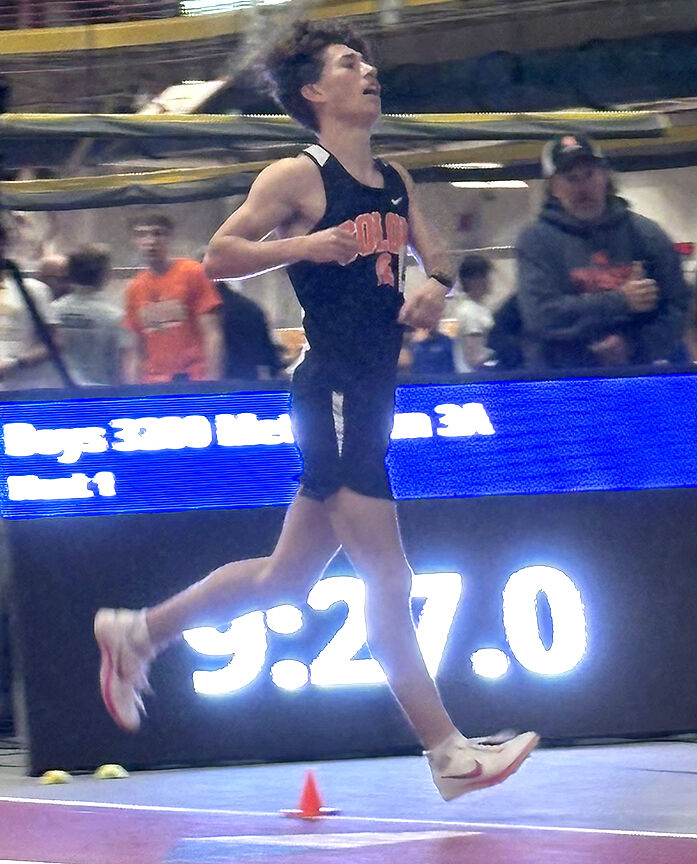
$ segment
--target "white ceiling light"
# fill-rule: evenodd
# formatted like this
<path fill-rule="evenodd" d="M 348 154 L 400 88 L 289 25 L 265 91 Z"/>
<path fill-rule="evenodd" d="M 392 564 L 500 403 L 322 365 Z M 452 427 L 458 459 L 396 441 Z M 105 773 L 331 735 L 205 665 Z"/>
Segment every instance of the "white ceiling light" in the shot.
<path fill-rule="evenodd" d="M 249 9 L 255 5 L 278 5 L 289 2 L 291 0 L 255 0 L 230 0 L 214 2 L 210 2 L 210 0 L 189 0 L 182 3 L 182 7 L 184 15 L 198 14 L 231 12 Z"/>
<path fill-rule="evenodd" d="M 504 167 L 503 163 L 495 162 L 454 162 L 450 163 L 442 163 L 437 166 L 441 168 L 458 169 L 467 169 L 471 170 L 482 169 L 496 169 Z"/>
<path fill-rule="evenodd" d="M 490 181 L 453 181 L 450 185 L 457 188 L 481 189 L 490 188 L 501 188 L 516 189 L 528 188 L 528 183 L 521 180 L 492 180 Z"/>

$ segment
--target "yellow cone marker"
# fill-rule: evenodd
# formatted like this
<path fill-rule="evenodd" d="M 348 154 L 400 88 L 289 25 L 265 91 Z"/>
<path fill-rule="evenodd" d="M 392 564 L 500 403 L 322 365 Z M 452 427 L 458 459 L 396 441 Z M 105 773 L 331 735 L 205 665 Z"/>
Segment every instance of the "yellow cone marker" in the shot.
<path fill-rule="evenodd" d="M 96 769 L 94 773 L 95 778 L 100 779 L 114 779 L 127 778 L 129 775 L 127 771 L 119 764 L 103 764 Z"/>
<path fill-rule="evenodd" d="M 61 770 L 48 770 L 39 779 L 39 784 L 46 785 L 63 784 L 71 781 L 71 776 L 68 772 Z"/>

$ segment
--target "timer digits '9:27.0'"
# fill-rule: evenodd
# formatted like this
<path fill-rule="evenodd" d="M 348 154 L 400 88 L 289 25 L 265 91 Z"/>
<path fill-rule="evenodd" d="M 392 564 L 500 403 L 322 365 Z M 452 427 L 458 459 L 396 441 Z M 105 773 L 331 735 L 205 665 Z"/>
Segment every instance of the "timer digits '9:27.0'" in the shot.
<path fill-rule="evenodd" d="M 579 590 L 567 573 L 549 566 L 535 565 L 520 569 L 510 576 L 502 593 L 502 619 L 508 647 L 518 663 L 532 673 L 544 676 L 560 675 L 572 671 L 586 654 L 587 634 L 585 610 Z M 347 606 L 345 622 L 309 665 L 295 659 L 282 659 L 273 664 L 270 671 L 273 683 L 283 690 L 296 690 L 308 684 L 323 687 L 386 684 L 386 678 L 378 662 L 371 658 L 356 658 L 366 644 L 366 626 L 364 612 L 365 586 L 357 576 L 332 576 L 320 580 L 309 593 L 306 605 L 320 613 L 340 602 Z M 282 605 L 264 612 L 251 612 L 236 619 L 223 631 L 208 626 L 184 632 L 185 641 L 199 654 L 214 657 L 230 657 L 229 663 L 216 670 L 197 670 L 193 672 L 193 690 L 202 695 L 222 695 L 240 690 L 251 684 L 263 670 L 267 653 L 269 631 L 286 635 L 300 631 L 303 625 L 303 611 L 291 605 Z M 458 572 L 414 574 L 411 597 L 424 601 L 416 625 L 417 639 L 429 673 L 436 677 L 462 594 L 463 578 Z M 507 671 L 512 659 L 500 648 L 480 647 L 469 657 L 474 673 L 485 678 L 501 678 Z M 553 627 L 553 638 L 549 647 L 544 644 L 539 631 L 537 605 L 540 594 L 547 598 Z"/>

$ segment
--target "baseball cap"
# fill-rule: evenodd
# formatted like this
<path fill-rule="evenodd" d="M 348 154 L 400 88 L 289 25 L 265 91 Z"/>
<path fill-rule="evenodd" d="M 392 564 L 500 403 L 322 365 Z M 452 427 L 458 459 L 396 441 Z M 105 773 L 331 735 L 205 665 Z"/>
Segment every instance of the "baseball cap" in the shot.
<path fill-rule="evenodd" d="M 554 138 L 545 145 L 542 152 L 541 163 L 543 177 L 548 178 L 559 172 L 569 171 L 580 160 L 605 161 L 602 153 L 596 145 L 587 138 L 571 134 L 565 134 Z"/>

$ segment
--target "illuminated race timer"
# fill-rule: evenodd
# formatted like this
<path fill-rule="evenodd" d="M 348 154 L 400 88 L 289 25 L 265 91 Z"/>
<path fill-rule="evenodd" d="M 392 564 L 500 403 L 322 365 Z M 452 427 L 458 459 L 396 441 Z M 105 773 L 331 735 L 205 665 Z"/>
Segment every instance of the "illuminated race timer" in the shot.
<path fill-rule="evenodd" d="M 586 617 L 580 592 L 570 577 L 561 570 L 546 566 L 528 566 L 510 575 L 502 594 L 503 624 L 511 657 L 501 649 L 481 646 L 468 657 L 474 673 L 484 678 L 499 679 L 507 673 L 512 659 L 530 672 L 544 677 L 570 673 L 583 660 L 587 645 Z M 363 581 L 355 576 L 330 576 L 319 581 L 311 590 L 307 600 L 308 614 L 325 612 L 336 604 L 345 604 L 347 611 L 343 625 L 309 664 L 293 659 L 279 659 L 270 668 L 271 681 L 282 690 L 297 690 L 308 685 L 327 688 L 386 684 L 385 674 L 377 661 L 371 658 L 357 658 L 366 646 L 365 589 Z M 240 691 L 252 684 L 265 670 L 270 634 L 300 634 L 305 623 L 303 610 L 284 604 L 264 612 L 252 612 L 235 619 L 225 630 L 208 627 L 187 630 L 183 636 L 194 651 L 207 657 L 230 658 L 218 669 L 193 671 L 193 685 L 195 692 L 204 696 L 218 696 Z M 458 572 L 414 574 L 411 596 L 413 601 L 423 601 L 416 623 L 416 635 L 427 669 L 433 678 L 437 675 L 463 593 L 463 578 Z M 540 593 L 547 597 L 553 625 L 553 639 L 547 647 L 540 635 L 537 606 Z"/>

